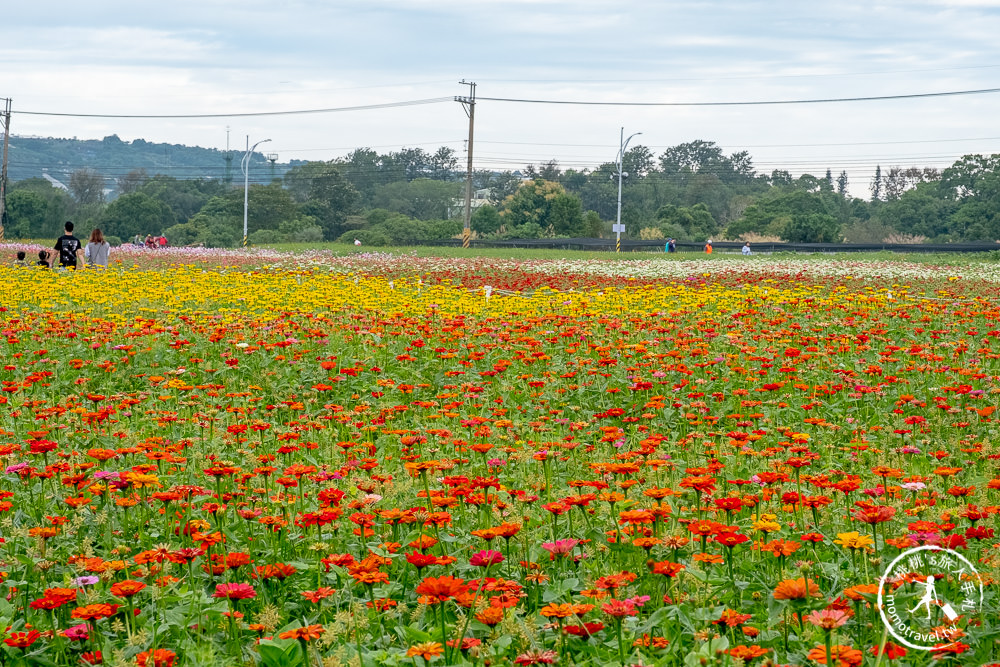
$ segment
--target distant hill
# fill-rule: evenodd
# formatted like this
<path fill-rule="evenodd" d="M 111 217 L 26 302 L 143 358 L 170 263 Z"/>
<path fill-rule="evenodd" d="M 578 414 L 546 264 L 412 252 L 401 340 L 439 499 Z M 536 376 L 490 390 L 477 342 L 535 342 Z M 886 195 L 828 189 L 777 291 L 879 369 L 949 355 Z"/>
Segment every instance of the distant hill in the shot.
<path fill-rule="evenodd" d="M 145 169 L 149 175 L 162 174 L 181 179 L 224 179 L 227 175 L 226 151 L 178 144 L 154 143 L 139 139 L 129 142 L 123 141 L 115 134 L 100 140 L 86 140 L 16 136 L 12 134 L 10 139 L 8 175 L 11 182 L 47 175 L 67 184 L 70 173 L 85 168 L 95 169 L 105 177 L 107 188 L 114 190 L 117 178 L 137 169 Z M 282 175 L 301 161 L 271 164 L 262 153 L 255 153 L 252 158 L 251 179 L 255 182 L 267 182 Z M 244 151 L 232 150 L 228 174 L 233 181 L 242 181 L 243 176 L 239 166 Z"/>

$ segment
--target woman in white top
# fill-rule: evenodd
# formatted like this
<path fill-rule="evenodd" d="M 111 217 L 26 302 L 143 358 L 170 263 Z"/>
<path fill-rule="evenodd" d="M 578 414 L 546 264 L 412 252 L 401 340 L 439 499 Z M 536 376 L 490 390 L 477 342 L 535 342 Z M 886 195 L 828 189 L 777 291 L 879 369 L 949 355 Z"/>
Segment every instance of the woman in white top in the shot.
<path fill-rule="evenodd" d="M 110 244 L 104 238 L 100 228 L 95 228 L 90 235 L 89 241 L 85 249 L 84 255 L 88 266 L 97 266 L 108 267 Z"/>

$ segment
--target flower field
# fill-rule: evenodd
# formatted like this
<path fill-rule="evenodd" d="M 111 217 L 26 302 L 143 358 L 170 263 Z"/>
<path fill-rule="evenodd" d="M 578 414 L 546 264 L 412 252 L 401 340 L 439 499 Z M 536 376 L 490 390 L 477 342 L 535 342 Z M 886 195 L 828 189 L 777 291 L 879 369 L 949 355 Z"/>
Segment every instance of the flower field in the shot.
<path fill-rule="evenodd" d="M 779 260 L 494 261 L 481 259 L 179 250 L 121 255 L 107 272 L 0 268 L 0 350 L 0 579 L 0 665 L 260 665 L 264 667 L 414 665 L 985 665 L 1000 660 L 997 592 L 1000 500 L 1000 271 L 988 263 L 946 268 L 923 264 Z M 904 549 L 942 546 L 964 555 L 980 574 L 938 577 L 938 596 L 955 601 L 982 583 L 980 604 L 933 616 L 942 638 L 935 650 L 908 649 L 888 634 L 876 602 L 881 574 Z M 919 598 L 923 579 L 908 575 L 888 581 L 889 590 Z"/>

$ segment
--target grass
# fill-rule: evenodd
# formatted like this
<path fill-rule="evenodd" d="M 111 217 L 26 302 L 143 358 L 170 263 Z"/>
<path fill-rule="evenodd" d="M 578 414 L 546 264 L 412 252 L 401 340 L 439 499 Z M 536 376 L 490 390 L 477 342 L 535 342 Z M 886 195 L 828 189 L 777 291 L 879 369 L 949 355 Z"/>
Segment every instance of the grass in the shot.
<path fill-rule="evenodd" d="M 260 246 L 284 252 L 303 252 L 319 250 L 328 250 L 339 256 L 365 252 L 381 252 L 426 257 L 480 257 L 524 260 L 535 259 L 585 259 L 629 261 L 655 259 L 678 261 L 695 259 L 725 262 L 730 261 L 746 261 L 737 248 L 734 252 L 715 251 L 711 256 L 700 252 L 680 252 L 670 255 L 663 252 L 646 250 L 630 252 L 589 251 L 533 248 L 468 248 L 441 246 L 363 246 L 359 248 L 353 245 L 328 242 L 324 243 L 283 243 Z M 785 252 L 754 255 L 760 257 L 862 261 L 903 261 L 937 265 L 949 265 L 962 266 L 1000 259 L 1000 253 L 908 253 L 881 251 L 860 253 L 803 253 Z"/>

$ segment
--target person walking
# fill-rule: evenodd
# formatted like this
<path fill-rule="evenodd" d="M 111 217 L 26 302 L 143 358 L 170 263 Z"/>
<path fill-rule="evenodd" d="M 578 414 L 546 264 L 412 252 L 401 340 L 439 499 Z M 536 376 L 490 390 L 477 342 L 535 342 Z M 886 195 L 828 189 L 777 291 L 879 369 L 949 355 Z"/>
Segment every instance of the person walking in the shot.
<path fill-rule="evenodd" d="M 742 249 L 742 253 L 744 256 L 748 256 L 752 255 L 752 252 L 750 248 L 750 243 L 746 242 Z"/>
<path fill-rule="evenodd" d="M 708 254 L 712 254 L 713 250 L 712 241 L 713 240 L 709 239 L 706 244 L 705 249 L 705 253 Z"/>
<path fill-rule="evenodd" d="M 64 225 L 65 233 L 57 239 L 54 248 L 59 254 L 59 262 L 62 267 L 76 269 L 79 255 L 82 250 L 82 244 L 80 240 L 73 235 L 74 224 L 69 220 Z M 55 259 L 54 254 L 50 259 L 50 267 L 54 263 Z"/>
<path fill-rule="evenodd" d="M 108 266 L 110 245 L 105 239 L 100 228 L 95 228 L 91 233 L 89 240 L 84 252 L 84 256 L 88 266 L 98 266 L 106 268 Z"/>

